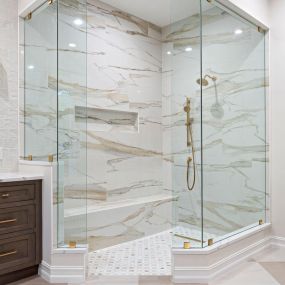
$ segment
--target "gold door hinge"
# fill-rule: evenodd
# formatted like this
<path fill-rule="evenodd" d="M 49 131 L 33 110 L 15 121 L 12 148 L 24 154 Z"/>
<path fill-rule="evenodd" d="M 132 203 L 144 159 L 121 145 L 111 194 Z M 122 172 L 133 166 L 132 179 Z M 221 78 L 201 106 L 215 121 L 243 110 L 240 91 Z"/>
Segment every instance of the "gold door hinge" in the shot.
<path fill-rule="evenodd" d="M 32 12 L 29 12 L 25 18 L 25 20 L 31 20 L 32 18 Z"/>
<path fill-rule="evenodd" d="M 212 239 L 208 239 L 208 246 L 212 246 L 214 244 L 214 240 L 211 238 Z"/>
<path fill-rule="evenodd" d="M 76 248 L 76 244 L 77 246 L 76 242 L 77 241 L 69 241 L 69 248 Z"/>
<path fill-rule="evenodd" d="M 33 156 L 32 155 L 28 155 L 27 160 L 32 161 L 33 160 Z"/>

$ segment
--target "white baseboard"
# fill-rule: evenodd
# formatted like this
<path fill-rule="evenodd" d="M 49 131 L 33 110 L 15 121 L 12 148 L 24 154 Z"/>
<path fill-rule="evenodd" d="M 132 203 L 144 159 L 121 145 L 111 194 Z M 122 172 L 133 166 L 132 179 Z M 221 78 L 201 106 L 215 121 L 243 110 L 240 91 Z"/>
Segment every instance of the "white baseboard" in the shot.
<path fill-rule="evenodd" d="M 272 236 L 271 239 L 271 244 L 274 246 L 279 246 L 284 247 L 285 245 L 285 239 L 284 237 Z"/>
<path fill-rule="evenodd" d="M 282 243 L 285 247 L 285 239 L 281 238 L 272 238 L 270 235 L 269 227 L 264 227 L 263 230 L 257 229 L 255 233 L 252 231 L 248 233 L 244 233 L 236 239 L 231 239 L 231 242 L 216 244 L 216 246 L 203 249 L 193 250 L 173 250 L 173 282 L 176 284 L 188 284 L 199 283 L 206 284 L 214 278 L 240 263 L 244 262 L 246 259 L 272 245 L 273 243 L 278 245 Z"/>
<path fill-rule="evenodd" d="M 45 280 L 50 283 L 83 283 L 85 280 L 85 268 L 82 266 L 72 266 L 74 267 L 68 266 L 51 266 L 48 264 L 44 262 L 42 262 L 39 268 L 39 275 Z"/>
<path fill-rule="evenodd" d="M 215 263 L 208 266 L 192 267 L 177 267 L 173 270 L 180 276 L 173 276 L 173 282 L 177 284 L 181 284 L 185 283 L 188 284 L 195 283 L 193 284 L 200 283 L 207 283 L 211 280 L 224 272 L 229 270 L 230 268 L 235 266 L 239 263 L 243 262 L 251 256 L 261 251 L 270 246 L 270 238 L 264 238 L 264 239 L 253 244 L 241 250 L 221 259 Z M 204 254 L 203 256 L 206 260 L 207 257 Z"/>
<path fill-rule="evenodd" d="M 39 274 L 43 279 L 52 284 L 55 283 L 84 283 L 86 278 L 87 258 L 87 248 L 68 249 L 62 249 L 61 248 L 53 250 L 51 261 L 51 264 L 43 260 L 39 268 Z"/>

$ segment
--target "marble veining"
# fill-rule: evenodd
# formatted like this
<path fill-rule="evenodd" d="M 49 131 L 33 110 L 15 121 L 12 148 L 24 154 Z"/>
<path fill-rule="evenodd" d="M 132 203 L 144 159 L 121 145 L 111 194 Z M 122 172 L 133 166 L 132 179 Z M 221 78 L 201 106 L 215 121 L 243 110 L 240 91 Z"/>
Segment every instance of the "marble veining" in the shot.
<path fill-rule="evenodd" d="M 12 172 L 8 173 L 0 173 L 0 182 L 12 182 L 21 181 L 36 180 L 43 179 L 43 177 L 42 175 L 38 175 L 28 174 L 16 172 Z"/>
<path fill-rule="evenodd" d="M 138 132 L 138 113 L 136 112 L 121 111 L 117 110 L 97 108 L 88 108 L 79 106 L 75 106 L 75 112 L 76 120 L 83 123 L 86 123 L 86 115 L 87 117 L 87 122 L 89 125 L 89 129 L 97 131 L 105 131 L 105 132 L 114 130 L 119 131 L 123 131 Z"/>

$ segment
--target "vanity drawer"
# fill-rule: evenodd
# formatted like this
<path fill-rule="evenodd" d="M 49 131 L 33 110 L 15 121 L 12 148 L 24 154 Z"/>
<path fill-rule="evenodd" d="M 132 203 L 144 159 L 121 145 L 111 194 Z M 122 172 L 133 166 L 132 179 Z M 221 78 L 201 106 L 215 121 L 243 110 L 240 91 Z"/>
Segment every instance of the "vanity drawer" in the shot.
<path fill-rule="evenodd" d="M 12 232 L 16 232 L 18 231 L 31 229 L 31 230 L 35 228 L 36 216 L 35 206 L 33 205 L 26 205 L 28 206 L 24 206 L 2 209 L 0 209 L 0 235 Z"/>
<path fill-rule="evenodd" d="M 32 184 L 21 184 L 2 186 L 0 188 L 0 204 L 15 202 L 18 202 L 30 200 L 34 200 L 35 198 L 35 184 L 30 183 Z"/>
<path fill-rule="evenodd" d="M 35 245 L 34 247 L 35 241 L 35 234 L 24 235 L 10 238 L 8 239 L 0 240 L 0 274 L 7 273 L 12 271 L 19 270 L 26 267 L 34 265 L 36 262 Z"/>

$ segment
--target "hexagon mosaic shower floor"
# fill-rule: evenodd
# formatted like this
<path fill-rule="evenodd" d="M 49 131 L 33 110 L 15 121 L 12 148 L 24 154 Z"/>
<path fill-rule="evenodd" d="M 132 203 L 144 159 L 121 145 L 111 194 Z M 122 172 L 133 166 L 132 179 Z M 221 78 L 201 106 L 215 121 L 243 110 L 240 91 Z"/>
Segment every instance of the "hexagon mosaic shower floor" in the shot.
<path fill-rule="evenodd" d="M 128 242 L 89 253 L 88 272 L 88 277 L 91 278 L 101 275 L 106 276 L 165 276 L 171 275 L 171 250 L 172 244 L 177 247 L 183 245 L 184 239 L 177 237 L 173 238 L 172 232 L 164 232 L 159 234 Z M 175 229 L 175 233 L 184 236 L 190 236 L 199 239 L 201 236 L 201 232 L 196 230 L 190 230 L 180 227 Z M 194 246 L 195 242 L 190 243 Z M 200 246 L 198 242 L 196 246 Z"/>

